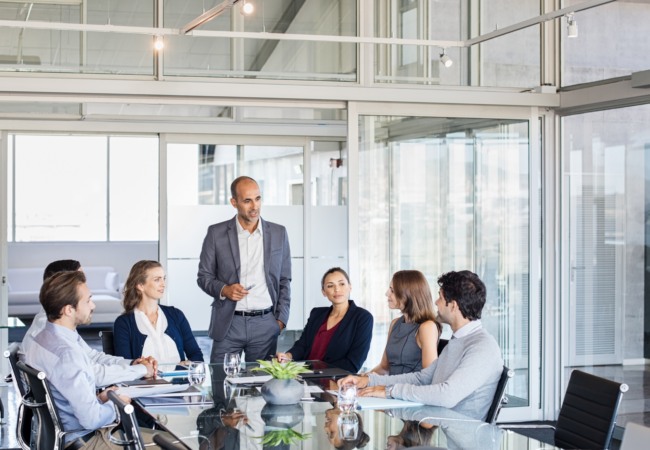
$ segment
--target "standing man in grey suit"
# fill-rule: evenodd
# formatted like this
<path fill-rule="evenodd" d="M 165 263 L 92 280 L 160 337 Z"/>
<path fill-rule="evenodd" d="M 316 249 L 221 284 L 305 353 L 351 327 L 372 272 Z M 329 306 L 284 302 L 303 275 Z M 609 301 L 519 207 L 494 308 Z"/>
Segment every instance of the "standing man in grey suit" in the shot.
<path fill-rule="evenodd" d="M 278 335 L 288 322 L 290 307 L 291 261 L 288 237 L 285 227 L 261 219 L 260 214 L 262 201 L 258 183 L 250 177 L 243 176 L 234 180 L 231 186 L 231 203 L 237 210 L 237 215 L 230 220 L 213 225 L 208 228 L 201 252 L 197 282 L 201 289 L 213 298 L 209 335 L 213 340 L 210 363 L 222 363 L 225 353 L 245 353 L 245 360 L 249 362 L 275 355 Z"/>

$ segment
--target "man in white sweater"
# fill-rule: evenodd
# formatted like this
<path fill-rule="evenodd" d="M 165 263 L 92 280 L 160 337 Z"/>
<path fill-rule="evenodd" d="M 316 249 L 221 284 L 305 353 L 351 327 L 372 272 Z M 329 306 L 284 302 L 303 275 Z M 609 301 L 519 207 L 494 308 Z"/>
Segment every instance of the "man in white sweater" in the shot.
<path fill-rule="evenodd" d="M 496 388 L 503 370 L 503 362 L 498 344 L 492 336 L 482 328 L 480 318 L 486 299 L 486 287 L 477 275 L 469 271 L 447 272 L 438 278 L 439 289 L 439 297 L 436 302 L 439 320 L 450 325 L 453 335 L 445 349 L 433 363 L 420 372 L 390 376 L 382 376 L 372 373 L 367 376 L 350 376 L 338 381 L 339 385 L 353 383 L 361 389 L 359 396 L 401 399 L 449 408 L 477 420 L 485 420 L 495 394 Z"/>

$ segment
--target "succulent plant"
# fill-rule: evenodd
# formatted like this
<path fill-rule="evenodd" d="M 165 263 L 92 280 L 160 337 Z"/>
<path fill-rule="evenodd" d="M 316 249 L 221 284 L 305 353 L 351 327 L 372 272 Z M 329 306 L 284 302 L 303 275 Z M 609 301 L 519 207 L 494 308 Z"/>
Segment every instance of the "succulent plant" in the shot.
<path fill-rule="evenodd" d="M 270 375 L 275 379 L 296 379 L 297 375 L 310 371 L 304 365 L 291 362 L 288 362 L 283 364 L 276 360 L 271 361 L 257 360 L 261 367 L 252 369 L 252 371 L 264 371 Z"/>
<path fill-rule="evenodd" d="M 266 447 L 274 447 L 282 443 L 289 445 L 292 444 L 297 444 L 298 441 L 303 441 L 308 439 L 311 437 L 311 433 L 307 434 L 302 434 L 292 429 L 287 429 L 285 430 L 276 430 L 268 432 L 265 436 L 259 437 L 254 437 L 257 439 L 261 439 L 261 444 Z"/>

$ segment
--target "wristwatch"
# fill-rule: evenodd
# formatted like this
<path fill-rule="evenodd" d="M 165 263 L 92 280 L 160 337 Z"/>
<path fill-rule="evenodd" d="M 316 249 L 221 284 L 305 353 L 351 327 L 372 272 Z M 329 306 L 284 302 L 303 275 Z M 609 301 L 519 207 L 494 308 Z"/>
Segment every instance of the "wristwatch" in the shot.
<path fill-rule="evenodd" d="M 386 398 L 391 399 L 393 398 L 391 394 L 392 390 L 394 386 L 392 385 L 389 385 L 385 386 L 385 392 Z"/>

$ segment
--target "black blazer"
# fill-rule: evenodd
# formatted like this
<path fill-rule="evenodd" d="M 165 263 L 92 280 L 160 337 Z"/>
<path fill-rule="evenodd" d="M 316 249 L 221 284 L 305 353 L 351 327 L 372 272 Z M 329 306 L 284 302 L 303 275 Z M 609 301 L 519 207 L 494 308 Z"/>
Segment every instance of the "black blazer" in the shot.
<path fill-rule="evenodd" d="M 366 359 L 371 344 L 373 324 L 373 316 L 366 310 L 356 306 L 353 301 L 349 299 L 349 308 L 331 339 L 326 351 L 324 362 L 342 369 L 355 373 L 359 371 Z M 298 361 L 307 359 L 311 352 L 312 346 L 318 330 L 334 308 L 331 306 L 312 309 L 308 321 L 300 338 L 288 352 L 292 354 L 293 359 Z"/>

